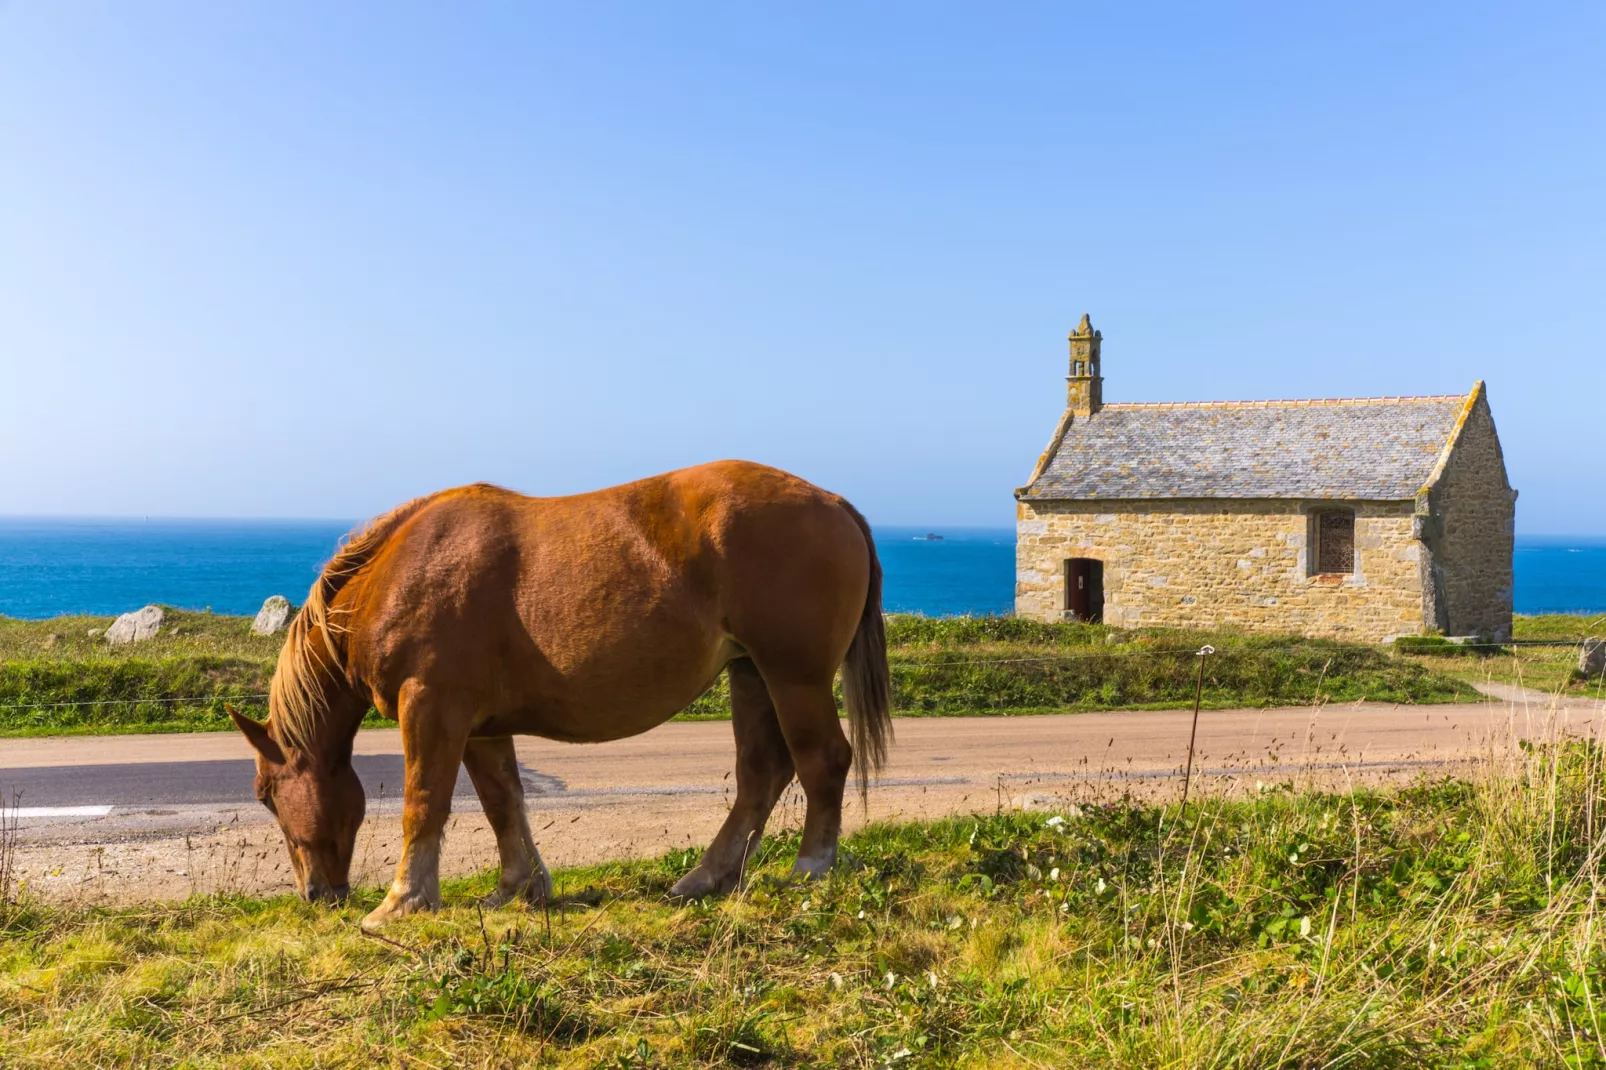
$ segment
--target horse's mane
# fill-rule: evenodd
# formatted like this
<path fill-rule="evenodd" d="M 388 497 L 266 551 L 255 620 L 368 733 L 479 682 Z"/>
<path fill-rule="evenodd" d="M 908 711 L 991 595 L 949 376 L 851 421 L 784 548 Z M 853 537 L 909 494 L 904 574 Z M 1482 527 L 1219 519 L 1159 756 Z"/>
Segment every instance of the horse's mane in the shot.
<path fill-rule="evenodd" d="M 370 522 L 350 536 L 325 566 L 288 630 L 270 687 L 270 722 L 276 726 L 279 742 L 303 750 L 311 744 L 315 728 L 328 709 L 323 684 L 317 679 L 320 671 L 338 680 L 345 672 L 344 657 L 334 638 L 348 629 L 333 618 L 342 612 L 331 607 L 338 592 L 370 561 L 393 532 L 437 494 L 413 499 Z M 324 650 L 320 652 L 309 638 L 313 627 L 321 632 Z"/>

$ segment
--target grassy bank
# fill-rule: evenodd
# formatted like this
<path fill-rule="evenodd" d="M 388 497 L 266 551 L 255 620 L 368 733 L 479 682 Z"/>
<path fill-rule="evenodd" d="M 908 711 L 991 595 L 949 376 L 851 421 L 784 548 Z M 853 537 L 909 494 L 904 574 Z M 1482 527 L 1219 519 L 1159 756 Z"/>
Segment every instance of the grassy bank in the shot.
<path fill-rule="evenodd" d="M 1210 707 L 1297 705 L 1317 700 L 1428 703 L 1471 698 L 1475 692 L 1463 681 L 1377 647 L 1302 638 L 1168 630 L 1126 631 L 1092 625 L 1046 624 L 1009 618 L 927 618 L 893 615 L 888 628 L 896 713 L 903 715 L 1007 714 L 1185 706 L 1193 702 L 1198 648 L 1210 643 L 1217 652 L 1207 660 L 1203 701 Z M 161 636 L 144 643 L 113 648 L 89 632 L 107 627 L 111 618 L 74 617 L 32 622 L 0 618 L 0 736 L 69 733 L 228 730 L 224 700 L 260 717 L 281 639 L 251 636 L 248 618 L 170 611 Z M 684 712 L 685 717 L 728 717 L 728 691 L 723 678 Z"/>
<path fill-rule="evenodd" d="M 191 731 L 231 727 L 223 708 L 224 698 L 260 715 L 265 713 L 265 696 L 283 636 L 260 637 L 250 634 L 251 618 L 169 610 L 160 636 L 138 644 L 111 646 L 98 636 L 115 618 L 79 616 L 30 621 L 0 617 L 0 736 L 84 732 Z"/>
<path fill-rule="evenodd" d="M 1452 655 L 1413 657 L 1414 661 L 1438 675 L 1447 676 L 1470 684 L 1495 683 L 1516 685 L 1551 694 L 1561 694 L 1573 697 L 1606 698 L 1606 679 L 1585 680 L 1577 671 L 1578 643 L 1589 636 L 1606 637 L 1606 616 L 1555 615 L 1516 617 L 1514 631 L 1515 644 L 1494 650 L 1461 650 Z M 1525 646 L 1524 642 L 1541 641 L 1563 645 Z"/>
<path fill-rule="evenodd" d="M 1495 759 L 1470 779 L 1343 796 L 1282 790 L 1163 809 L 1114 805 L 868 829 L 848 842 L 849 859 L 824 883 L 801 887 L 781 883 L 795 840 L 781 836 L 762 850 L 749 891 L 732 899 L 676 907 L 662 897 L 693 856 L 561 872 L 552 916 L 517 908 L 478 912 L 471 898 L 490 889 L 489 876 L 449 887 L 446 911 L 390 926 L 384 942 L 360 936 L 355 922 L 379 897 L 368 889 L 339 911 L 284 900 L 212 899 L 144 909 L 52 909 L 21 900 L 0 917 L 0 1065 L 692 1066 L 1389 1068 L 1606 1067 L 1606 942 L 1602 942 L 1606 783 L 1598 747 Z"/>

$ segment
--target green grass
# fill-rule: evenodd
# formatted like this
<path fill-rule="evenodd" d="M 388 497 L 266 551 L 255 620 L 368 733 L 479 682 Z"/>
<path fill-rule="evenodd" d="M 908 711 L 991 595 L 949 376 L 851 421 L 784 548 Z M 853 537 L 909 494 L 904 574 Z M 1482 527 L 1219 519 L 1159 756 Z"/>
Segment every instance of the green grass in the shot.
<path fill-rule="evenodd" d="M 1606 773 L 1598 746 L 1495 755 L 1466 779 L 1344 794 L 1297 793 L 1288 788 L 1164 809 L 1121 802 L 1039 814 L 1004 813 L 871 828 L 847 840 L 844 863 L 826 881 L 802 887 L 783 883 L 795 837 L 780 835 L 761 849 L 747 892 L 726 900 L 674 906 L 662 896 L 695 853 L 558 873 L 559 904 L 550 917 L 519 907 L 478 912 L 472 898 L 491 889 L 490 875 L 448 885 L 445 911 L 392 924 L 383 942 L 360 935 L 355 922 L 380 896 L 371 888 L 337 911 L 285 899 L 205 898 L 174 905 L 95 909 L 47 906 L 22 896 L 0 912 L 0 1066 L 753 1066 L 1199 1068 L 1205 1069 L 1606 1067 L 1606 914 Z"/>
<path fill-rule="evenodd" d="M 185 731 L 229 728 L 223 700 L 230 696 L 237 707 L 262 717 L 266 713 L 266 693 L 282 638 L 252 636 L 249 618 L 168 610 L 160 636 L 137 644 L 112 646 L 90 631 L 103 632 L 115 618 L 78 616 L 29 621 L 0 617 L 0 708 L 0 728 L 0 736 L 81 732 Z"/>
<path fill-rule="evenodd" d="M 1006 617 L 942 618 L 892 616 L 888 628 L 896 713 L 903 716 L 1008 714 L 1186 706 L 1193 702 L 1198 649 L 1208 642 L 1218 652 L 1207 660 L 1203 702 L 1211 708 L 1305 704 L 1314 700 L 1425 703 L 1467 700 L 1475 694 L 1466 683 L 1376 647 L 1295 637 L 1167 630 L 1125 631 L 1094 625 L 1046 624 Z M 225 700 L 260 718 L 281 638 L 251 636 L 248 618 L 170 611 L 162 635 L 145 643 L 113 647 L 88 632 L 106 627 L 112 618 L 70 617 L 37 622 L 0 618 L 0 736 L 134 732 L 228 730 Z M 681 715 L 688 718 L 728 717 L 729 691 L 723 677 Z"/>
<path fill-rule="evenodd" d="M 1606 680 L 1585 680 L 1576 670 L 1578 655 L 1577 643 L 1588 636 L 1606 636 L 1606 616 L 1551 615 L 1515 617 L 1513 645 L 1492 649 L 1444 644 L 1444 649 L 1433 650 L 1428 642 L 1420 642 L 1412 659 L 1437 675 L 1454 678 L 1470 684 L 1495 683 L 1517 685 L 1550 694 L 1579 698 L 1606 698 Z M 1538 640 L 1568 644 L 1556 646 L 1523 646 L 1522 641 Z"/>
<path fill-rule="evenodd" d="M 1577 642 L 1587 637 L 1606 635 L 1606 614 L 1581 615 L 1548 614 L 1531 616 L 1518 615 L 1515 619 L 1514 638 L 1521 640 L 1560 640 Z"/>

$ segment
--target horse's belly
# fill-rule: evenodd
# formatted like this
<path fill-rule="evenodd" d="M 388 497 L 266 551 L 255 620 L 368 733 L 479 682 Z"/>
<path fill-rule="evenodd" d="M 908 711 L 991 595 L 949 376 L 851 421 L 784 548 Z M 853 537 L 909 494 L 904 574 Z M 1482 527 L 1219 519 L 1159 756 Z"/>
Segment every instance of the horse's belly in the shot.
<path fill-rule="evenodd" d="M 637 735 L 667 721 L 703 693 L 717 675 L 717 671 L 709 676 L 683 679 L 674 686 L 656 687 L 649 693 L 613 688 L 579 688 L 567 694 L 544 696 L 529 705 L 493 715 L 481 724 L 476 735 L 530 734 L 563 741 L 600 742 Z"/>
<path fill-rule="evenodd" d="M 670 719 L 702 694 L 716 679 L 726 663 L 740 652 L 720 635 L 701 639 L 683 633 L 671 639 L 661 635 L 617 646 L 593 648 L 572 662 L 542 659 L 544 663 L 533 667 L 531 686 L 517 689 L 505 711 L 499 711 L 486 722 L 493 728 L 505 728 L 507 734 L 529 734 L 570 741 L 604 741 L 636 735 Z"/>

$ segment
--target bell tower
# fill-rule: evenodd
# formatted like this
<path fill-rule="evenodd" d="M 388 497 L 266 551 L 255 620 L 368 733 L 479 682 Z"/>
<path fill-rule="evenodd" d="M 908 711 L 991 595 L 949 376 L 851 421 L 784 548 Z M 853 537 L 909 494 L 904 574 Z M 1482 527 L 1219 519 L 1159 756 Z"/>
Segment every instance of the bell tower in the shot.
<path fill-rule="evenodd" d="M 1100 373 L 1100 352 L 1102 336 L 1091 324 L 1089 315 L 1084 313 L 1079 324 L 1069 335 L 1069 374 L 1067 378 L 1067 406 L 1072 415 L 1086 417 L 1097 413 L 1102 407 L 1102 377 Z"/>

